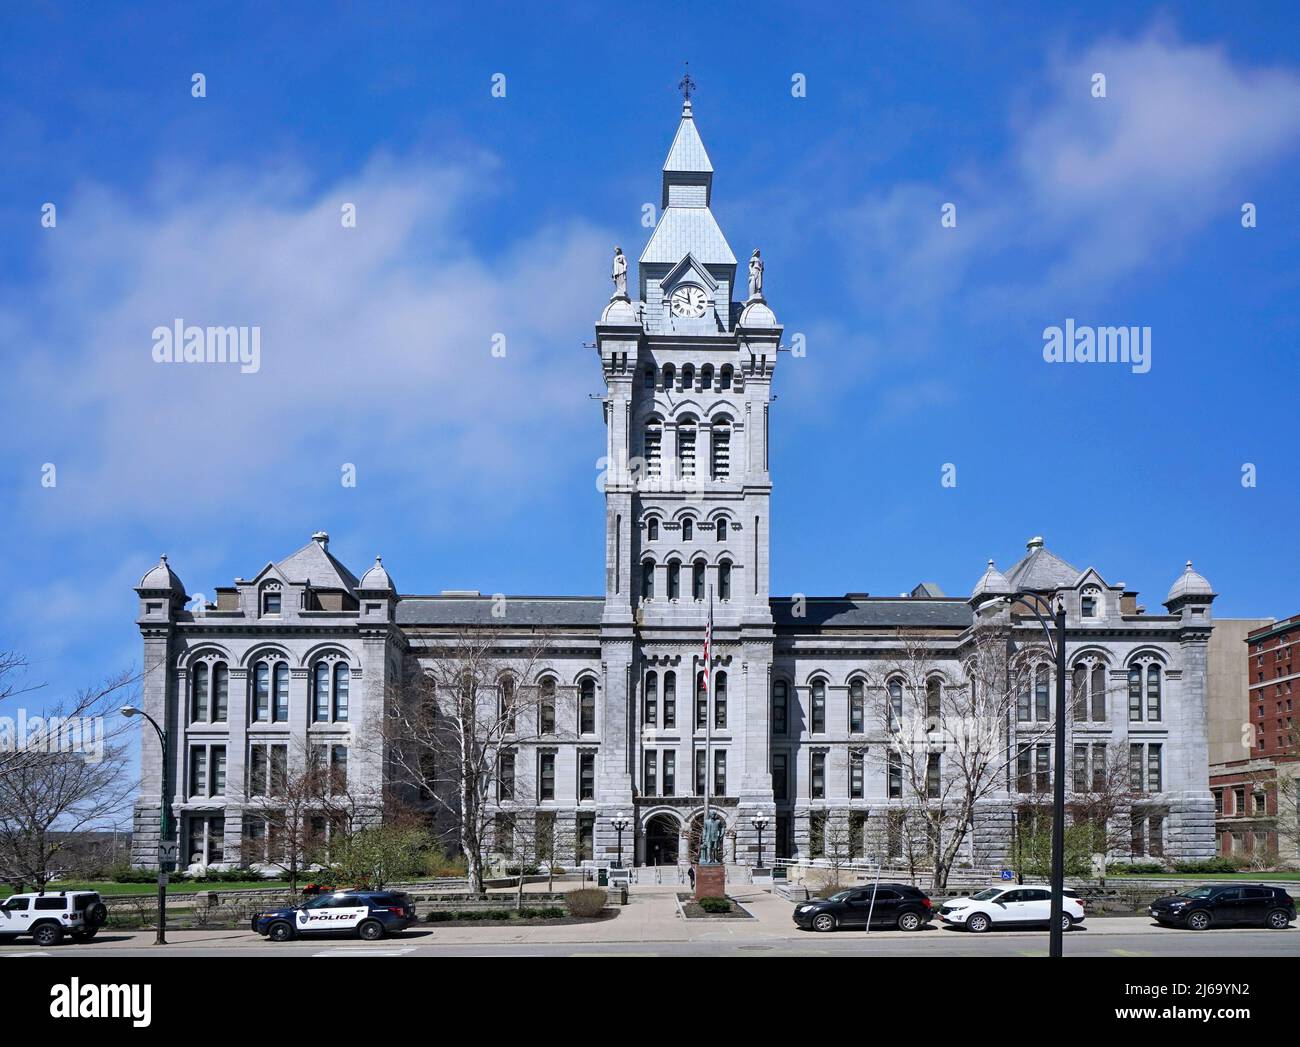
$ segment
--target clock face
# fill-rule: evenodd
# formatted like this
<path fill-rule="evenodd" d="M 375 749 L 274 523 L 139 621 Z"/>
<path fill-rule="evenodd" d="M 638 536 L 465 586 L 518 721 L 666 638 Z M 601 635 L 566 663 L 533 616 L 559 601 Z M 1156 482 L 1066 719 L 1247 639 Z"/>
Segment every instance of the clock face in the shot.
<path fill-rule="evenodd" d="M 670 300 L 673 315 L 686 318 L 698 318 L 704 316 L 708 302 L 708 297 L 705 291 L 697 285 L 685 284 L 675 289 L 672 293 Z"/>

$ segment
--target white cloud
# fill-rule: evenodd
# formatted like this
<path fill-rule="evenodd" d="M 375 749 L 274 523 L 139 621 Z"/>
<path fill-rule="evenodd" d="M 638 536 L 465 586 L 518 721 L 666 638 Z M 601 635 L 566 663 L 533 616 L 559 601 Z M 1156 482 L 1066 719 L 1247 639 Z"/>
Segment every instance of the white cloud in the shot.
<path fill-rule="evenodd" d="M 309 189 L 301 171 L 168 175 L 129 200 L 89 184 L 61 207 L 59 229 L 49 234 L 36 294 L 0 314 L 0 328 L 28 351 L 11 355 L 8 394 L 17 415 L 10 420 L 18 457 L 60 466 L 58 498 L 29 494 L 29 508 L 56 526 L 82 527 L 96 519 L 145 517 L 159 525 L 224 508 L 275 511 L 299 492 L 337 485 L 341 462 L 356 463 L 361 484 L 387 477 L 418 484 L 432 502 L 454 491 L 524 498 L 550 475 L 555 455 L 521 452 L 564 442 L 592 407 L 580 391 L 600 386 L 595 360 L 580 348 L 598 314 L 612 236 L 577 222 L 519 229 L 488 249 L 468 239 L 466 212 L 482 205 L 496 168 L 488 157 L 450 165 L 400 163 L 382 157 L 345 183 Z M 224 365 L 157 364 L 151 359 L 152 329 L 180 317 L 189 325 L 260 325 L 262 367 L 255 375 Z M 357 204 L 357 228 L 340 226 L 342 203 Z M 504 360 L 489 353 L 495 333 L 507 336 Z"/>
<path fill-rule="evenodd" d="M 907 184 L 863 200 L 844 224 L 867 304 L 912 321 L 934 322 L 945 307 L 960 309 L 970 321 L 1020 308 L 1104 294 L 1142 270 L 1167 259 L 1189 236 L 1213 222 L 1237 223 L 1240 204 L 1251 197 L 1256 175 L 1300 143 L 1300 74 L 1294 69 L 1251 69 L 1235 62 L 1220 48 L 1183 42 L 1166 29 L 1156 29 L 1136 41 L 1104 40 L 1077 54 L 1057 55 L 1012 125 L 1012 143 L 1000 163 L 957 171 L 946 184 Z M 958 203 L 958 228 L 940 228 L 939 209 L 946 200 Z M 1094 99 L 1089 90 L 1096 71 L 1107 77 L 1107 98 Z"/>

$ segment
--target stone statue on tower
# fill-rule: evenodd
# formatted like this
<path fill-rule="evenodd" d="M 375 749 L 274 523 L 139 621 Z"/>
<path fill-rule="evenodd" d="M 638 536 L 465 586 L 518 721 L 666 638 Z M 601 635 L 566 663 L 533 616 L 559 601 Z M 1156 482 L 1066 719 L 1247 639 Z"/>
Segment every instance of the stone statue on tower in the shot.
<path fill-rule="evenodd" d="M 627 260 L 620 247 L 616 245 L 611 274 L 615 289 L 613 298 L 627 298 Z"/>
<path fill-rule="evenodd" d="M 749 295 L 749 300 L 763 300 L 763 278 L 764 264 L 761 259 L 759 250 L 755 249 L 749 261 L 748 269 Z"/>

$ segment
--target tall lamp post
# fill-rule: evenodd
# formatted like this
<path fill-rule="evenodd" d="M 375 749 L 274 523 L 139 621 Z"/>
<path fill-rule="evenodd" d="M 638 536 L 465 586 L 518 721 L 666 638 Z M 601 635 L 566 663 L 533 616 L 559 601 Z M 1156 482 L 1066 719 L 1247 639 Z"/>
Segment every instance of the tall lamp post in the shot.
<path fill-rule="evenodd" d="M 751 823 L 757 832 L 758 836 L 758 852 L 757 869 L 763 869 L 763 833 L 769 822 L 769 817 L 761 811 L 751 818 Z"/>
<path fill-rule="evenodd" d="M 1056 670 L 1053 788 L 1053 811 L 1051 857 L 1049 956 L 1056 958 L 1062 957 L 1062 928 L 1064 865 L 1065 780 L 1066 656 L 1065 628 L 1066 620 L 1063 600 L 1058 596 L 1054 606 L 1041 594 L 1020 589 L 1010 595 L 994 597 L 980 605 L 977 610 L 980 615 L 1019 603 L 1029 608 L 1043 629 L 1049 651 L 1054 658 Z"/>
<path fill-rule="evenodd" d="M 150 715 L 133 706 L 125 706 L 120 710 L 125 717 L 143 716 L 156 731 L 161 746 L 162 760 L 159 852 L 158 856 L 157 903 L 157 924 L 155 944 L 165 945 L 167 871 L 162 848 L 170 841 L 170 827 L 168 787 L 168 749 L 166 733 Z"/>
<path fill-rule="evenodd" d="M 623 812 L 618 812 L 612 820 L 612 825 L 617 830 L 618 852 L 618 856 L 617 867 L 622 868 L 622 834 L 628 828 L 630 821 Z"/>

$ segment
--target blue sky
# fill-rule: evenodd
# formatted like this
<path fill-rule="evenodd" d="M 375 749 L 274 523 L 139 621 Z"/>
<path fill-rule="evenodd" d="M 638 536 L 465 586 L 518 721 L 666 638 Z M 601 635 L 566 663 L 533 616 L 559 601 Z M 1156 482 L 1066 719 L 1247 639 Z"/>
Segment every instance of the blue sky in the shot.
<path fill-rule="evenodd" d="M 0 647 L 24 651 L 52 697 L 139 661 L 133 585 L 164 550 L 193 594 L 248 576 L 328 529 L 333 551 L 359 572 L 379 552 L 404 592 L 600 593 L 603 584 L 601 499 L 594 482 L 604 444 L 592 326 L 607 298 L 610 246 L 640 254 L 642 203 L 659 201 L 659 170 L 676 126 L 683 59 L 697 82 L 696 119 L 715 166 L 714 211 L 738 256 L 763 248 L 767 297 L 791 336 L 806 335 L 806 358 L 781 357 L 773 419 L 773 591 L 896 595 L 924 579 L 964 594 L 992 556 L 1005 569 L 1035 533 L 1065 559 L 1136 587 L 1153 613 L 1187 558 L 1217 586 L 1219 615 L 1288 615 L 1298 610 L 1294 422 L 1300 235 L 1294 192 L 1300 141 L 1300 65 L 1294 4 L 1179 7 L 909 4 L 868 15 L 846 5 L 571 4 L 563 16 L 481 2 L 456 15 L 402 5 L 60 5 L 9 6 L 0 21 L 0 339 L 5 365 L 0 473 Z M 154 365 L 150 331 L 181 316 L 189 323 L 261 325 L 261 372 Z M 1070 317 L 1081 324 L 1151 326 L 1152 370 L 1043 363 L 1042 329 Z M 340 228 L 342 203 L 357 204 L 357 228 Z M 943 203 L 957 204 L 957 228 L 939 227 Z M 1090 97 L 1092 73 L 1107 75 L 1107 98 Z M 1257 205 L 1258 227 L 1241 228 L 1242 203 Z M 340 486 L 341 463 L 357 466 L 357 487 Z M 42 464 L 57 465 L 57 488 L 41 487 Z M 206 75 L 207 98 L 190 97 L 193 73 Z M 44 202 L 57 205 L 55 229 L 39 224 Z M 957 487 L 940 486 L 943 463 L 957 466 Z M 496 332 L 508 336 L 505 360 L 489 353 Z M 1256 465 L 1258 486 L 1241 486 L 1243 463 Z M 492 74 L 506 75 L 506 97 L 491 97 Z"/>

